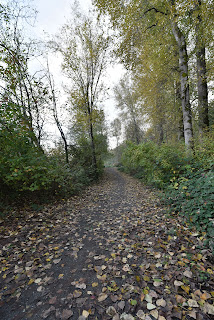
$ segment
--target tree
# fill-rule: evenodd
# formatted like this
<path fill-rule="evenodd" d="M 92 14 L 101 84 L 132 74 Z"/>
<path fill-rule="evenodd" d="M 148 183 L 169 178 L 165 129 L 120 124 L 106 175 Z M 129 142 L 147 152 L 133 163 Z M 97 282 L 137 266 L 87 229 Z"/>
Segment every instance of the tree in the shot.
<path fill-rule="evenodd" d="M 54 119 L 64 144 L 65 156 L 66 163 L 69 164 L 69 155 L 68 144 L 67 139 L 65 134 L 61 123 L 59 119 L 57 105 L 57 99 L 55 91 L 55 86 L 53 77 L 50 72 L 48 60 L 47 58 L 47 72 L 46 76 L 48 80 L 49 85 L 51 92 L 51 99 L 50 97 L 52 104 L 51 111 L 52 111 Z"/>
<path fill-rule="evenodd" d="M 94 0 L 95 4 L 100 11 L 104 13 L 108 13 L 113 24 L 113 25 L 118 31 L 120 38 L 120 46 L 119 50 L 123 62 L 133 68 L 139 63 L 139 47 L 143 48 L 145 42 L 149 41 L 150 35 L 156 33 L 157 37 L 161 35 L 157 30 L 161 28 L 165 29 L 165 32 L 170 32 L 174 37 L 174 43 L 176 40 L 177 48 L 179 55 L 179 67 L 181 91 L 180 93 L 182 105 L 184 130 L 185 142 L 188 149 L 192 148 L 193 138 L 191 107 L 190 103 L 189 84 L 188 56 L 187 53 L 187 39 L 188 33 L 184 32 L 185 27 L 183 12 L 179 7 L 185 8 L 186 2 L 183 6 L 181 1 L 168 0 L 160 2 L 161 1 L 130 1 L 126 2 L 118 0 L 119 1 Z M 154 46 L 153 51 L 157 50 L 157 46 Z M 187 11 L 191 6 L 187 5 Z"/>
<path fill-rule="evenodd" d="M 117 104 L 117 108 L 121 111 L 120 116 L 128 121 L 130 126 L 133 128 L 132 132 L 133 136 L 131 140 L 133 139 L 137 144 L 139 144 L 141 139 L 141 132 L 139 122 L 139 96 L 135 90 L 134 89 L 129 76 L 127 73 L 120 81 L 118 85 L 116 85 L 114 89 L 115 99 Z"/>
<path fill-rule="evenodd" d="M 29 136 L 33 144 L 35 144 L 42 152 L 41 140 L 43 133 L 44 118 L 43 115 L 48 102 L 48 92 L 47 87 L 43 82 L 43 76 L 42 72 L 38 77 L 39 72 L 35 75 L 31 75 L 29 71 L 29 61 L 35 53 L 36 42 L 28 41 L 24 38 L 20 25 L 23 20 L 31 17 L 29 6 L 21 5 L 15 2 L 10 6 L 4 7 L 3 17 L 7 17 L 1 21 L 2 25 L 2 32 L 0 36 L 0 77 L 1 81 L 0 86 L 0 94 L 1 100 L 10 104 L 10 108 L 14 105 L 14 118 L 16 118 L 17 109 L 20 110 L 19 115 L 22 119 L 22 121 L 29 131 Z M 7 104 L 4 104 L 6 113 Z"/>
<path fill-rule="evenodd" d="M 71 82 L 71 86 L 68 90 L 69 96 L 69 101 L 77 117 L 84 119 L 87 128 L 91 143 L 92 159 L 92 167 L 93 165 L 95 175 L 97 175 L 97 169 L 96 148 L 94 136 L 94 124 L 96 120 L 96 115 L 99 109 L 98 105 L 104 92 L 104 86 L 102 82 L 102 79 L 107 66 L 109 45 L 110 39 L 104 27 L 99 20 L 95 20 L 92 16 L 85 16 L 77 10 L 74 13 L 74 19 L 70 24 L 66 24 L 62 29 L 60 43 L 57 47 L 62 54 L 63 58 L 63 62 L 62 67 L 64 72 Z"/>
<path fill-rule="evenodd" d="M 118 149 L 119 143 L 119 139 L 120 141 L 122 131 L 121 124 L 121 120 L 118 118 L 115 119 L 110 123 L 111 135 L 116 138 L 116 146 Z"/>
<path fill-rule="evenodd" d="M 202 2 L 201 0 L 197 0 L 196 3 L 196 10 L 198 11 L 198 15 L 196 21 L 195 34 L 196 32 L 196 46 L 197 68 L 197 78 L 198 100 L 199 123 L 199 129 L 202 133 L 204 129 L 208 129 L 209 127 L 209 115 L 208 98 L 207 75 L 206 59 L 205 54 L 206 49 L 204 36 L 203 31 L 204 27 L 204 23 L 202 19 L 202 12 L 201 6 L 202 8 Z"/>

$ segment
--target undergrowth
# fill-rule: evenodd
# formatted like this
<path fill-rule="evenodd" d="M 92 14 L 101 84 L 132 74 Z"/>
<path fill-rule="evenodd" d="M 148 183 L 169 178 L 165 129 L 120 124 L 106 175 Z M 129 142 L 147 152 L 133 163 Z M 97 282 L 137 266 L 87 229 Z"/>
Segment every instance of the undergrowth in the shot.
<path fill-rule="evenodd" d="M 121 160 L 122 170 L 130 174 L 148 184 L 156 187 L 162 190 L 164 203 L 169 206 L 169 211 L 178 213 L 185 217 L 190 225 L 194 226 L 198 231 L 205 235 L 206 239 L 205 244 L 208 245 L 214 254 L 214 163 L 214 144 L 213 133 L 208 133 L 200 143 L 195 142 L 195 153 L 191 157 L 186 155 L 185 147 L 181 144 L 177 145 L 165 145 L 167 144 L 158 145 L 150 141 L 137 145 L 127 142 L 127 146 L 123 153 Z"/>

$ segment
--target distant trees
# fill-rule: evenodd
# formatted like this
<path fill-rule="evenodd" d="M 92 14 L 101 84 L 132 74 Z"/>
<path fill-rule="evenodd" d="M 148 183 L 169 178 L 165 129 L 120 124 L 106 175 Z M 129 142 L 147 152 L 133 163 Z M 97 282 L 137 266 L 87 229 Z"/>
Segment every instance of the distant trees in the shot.
<path fill-rule="evenodd" d="M 119 146 L 119 142 L 122 134 L 122 130 L 121 121 L 119 118 L 115 118 L 110 124 L 110 127 L 111 135 L 116 138 L 116 147 L 118 147 Z"/>
<path fill-rule="evenodd" d="M 134 88 L 130 78 L 127 73 L 120 81 L 119 84 L 114 87 L 114 92 L 117 109 L 120 110 L 120 116 L 124 123 L 126 128 L 125 133 L 128 139 L 139 144 L 141 140 L 141 129 L 139 123 L 139 114 L 140 116 L 139 107 L 139 96 L 137 92 Z"/>

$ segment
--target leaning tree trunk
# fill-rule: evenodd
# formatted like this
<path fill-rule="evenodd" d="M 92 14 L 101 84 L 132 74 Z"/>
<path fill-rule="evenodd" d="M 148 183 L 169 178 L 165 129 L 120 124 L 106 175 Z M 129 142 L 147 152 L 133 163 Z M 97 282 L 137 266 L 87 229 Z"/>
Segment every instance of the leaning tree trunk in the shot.
<path fill-rule="evenodd" d="M 188 58 L 185 38 L 183 34 L 178 27 L 176 22 L 174 20 L 172 23 L 172 30 L 176 41 L 178 46 L 179 54 L 179 70 L 180 74 L 181 90 L 181 98 L 183 115 L 184 133 L 185 143 L 187 147 L 188 151 L 189 150 L 193 149 L 193 139 L 192 118 L 190 100 L 189 92 L 188 73 Z"/>

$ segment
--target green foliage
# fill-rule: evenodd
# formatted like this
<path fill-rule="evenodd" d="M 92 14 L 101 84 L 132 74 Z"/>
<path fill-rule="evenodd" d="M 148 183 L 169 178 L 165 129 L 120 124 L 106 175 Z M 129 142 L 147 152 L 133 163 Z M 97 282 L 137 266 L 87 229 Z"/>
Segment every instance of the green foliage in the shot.
<path fill-rule="evenodd" d="M 214 210 L 214 175 L 213 168 L 206 169 L 200 168 L 201 164 L 197 164 L 193 162 L 191 164 L 186 166 L 183 171 L 182 175 L 173 178 L 168 186 L 165 191 L 165 202 L 170 205 L 171 211 L 175 211 L 180 213 L 184 216 L 187 217 L 191 224 L 198 229 L 206 233 L 208 243 L 214 252 L 214 245 L 213 241 L 214 237 L 214 218 L 213 214 Z"/>
<path fill-rule="evenodd" d="M 175 172 L 179 170 L 187 161 L 185 157 L 185 152 L 183 146 L 179 146 L 178 148 L 174 149 L 169 145 L 162 144 L 164 145 L 159 146 L 153 142 L 149 141 L 150 142 L 143 143 L 139 145 L 135 145 L 131 143 L 129 143 L 122 157 L 122 163 L 125 171 L 132 174 L 138 178 L 142 179 L 144 181 L 157 187 L 162 188 L 168 183 L 173 176 Z"/>
<path fill-rule="evenodd" d="M 213 140 L 209 138 L 213 134 L 211 133 L 204 135 L 202 144 L 196 144 L 194 157 L 188 159 L 185 154 L 185 150 L 182 145 L 173 146 L 163 144 L 159 146 L 152 142 L 148 142 L 138 145 L 128 143 L 122 157 L 122 163 L 124 171 L 131 174 L 147 183 L 163 189 L 164 193 L 164 202 L 170 206 L 170 211 L 175 211 L 180 213 L 187 218 L 190 223 L 197 229 L 206 234 L 207 241 L 210 247 L 214 251 L 214 245 L 213 241 L 214 237 L 214 218 L 213 214 L 214 210 L 214 178 L 213 167 L 214 151 Z"/>
<path fill-rule="evenodd" d="M 211 128 L 210 126 L 210 131 L 203 133 L 203 136 L 198 138 L 195 142 L 195 153 L 194 158 L 195 158 L 197 162 L 201 163 L 204 168 L 209 168 L 210 166 L 214 161 L 214 124 Z"/>

